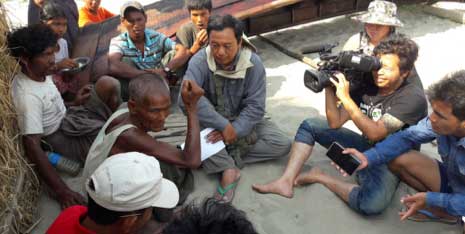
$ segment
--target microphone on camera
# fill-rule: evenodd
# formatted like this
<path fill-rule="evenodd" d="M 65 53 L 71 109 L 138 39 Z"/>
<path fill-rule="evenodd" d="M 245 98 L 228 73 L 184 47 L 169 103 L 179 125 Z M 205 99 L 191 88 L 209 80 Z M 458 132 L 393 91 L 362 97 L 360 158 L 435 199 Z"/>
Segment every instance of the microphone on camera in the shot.
<path fill-rule="evenodd" d="M 304 54 L 324 52 L 330 52 L 332 48 L 336 47 L 339 44 L 337 43 L 330 44 L 328 43 L 324 43 L 326 44 L 312 45 L 304 47 L 301 49 L 301 53 Z"/>

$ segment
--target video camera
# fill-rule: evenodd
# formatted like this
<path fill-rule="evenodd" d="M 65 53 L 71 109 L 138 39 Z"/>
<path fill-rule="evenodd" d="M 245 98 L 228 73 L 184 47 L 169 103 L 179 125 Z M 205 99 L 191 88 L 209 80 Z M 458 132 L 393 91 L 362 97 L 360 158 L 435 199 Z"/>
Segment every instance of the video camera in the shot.
<path fill-rule="evenodd" d="M 331 55 L 331 49 L 338 45 L 337 44 L 320 46 L 321 49 L 320 54 L 320 61 L 318 64 L 319 68 L 316 70 L 306 70 L 304 74 L 304 85 L 315 93 L 321 92 L 326 87 L 332 85 L 330 78 L 337 79 L 334 75 L 337 72 L 342 72 L 350 83 L 351 90 L 355 90 L 361 87 L 366 80 L 364 78 L 366 73 L 379 70 L 381 67 L 381 62 L 377 57 L 365 55 L 363 52 L 351 51 L 344 51 L 336 55 Z M 306 53 L 305 48 L 301 52 Z"/>

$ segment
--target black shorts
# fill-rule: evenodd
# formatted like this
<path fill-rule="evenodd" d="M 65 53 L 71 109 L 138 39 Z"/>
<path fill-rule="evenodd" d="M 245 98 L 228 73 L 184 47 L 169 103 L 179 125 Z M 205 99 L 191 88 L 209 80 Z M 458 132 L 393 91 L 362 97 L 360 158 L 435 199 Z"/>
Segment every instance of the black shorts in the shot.
<path fill-rule="evenodd" d="M 437 161 L 440 173 L 441 184 L 440 187 L 440 193 L 452 193 L 452 190 L 449 184 L 448 179 L 446 166 L 441 162 L 439 161 Z"/>

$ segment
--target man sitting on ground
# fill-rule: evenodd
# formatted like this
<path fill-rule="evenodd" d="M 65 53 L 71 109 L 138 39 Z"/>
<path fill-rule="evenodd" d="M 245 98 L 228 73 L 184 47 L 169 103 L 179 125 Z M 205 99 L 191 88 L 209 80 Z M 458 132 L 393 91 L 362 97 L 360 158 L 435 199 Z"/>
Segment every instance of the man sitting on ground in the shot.
<path fill-rule="evenodd" d="M 174 43 L 171 39 L 160 33 L 150 29 L 146 29 L 147 16 L 142 5 L 134 0 L 126 3 L 121 8 L 121 26 L 127 31 L 112 39 L 110 44 L 109 57 L 110 74 L 114 76 L 120 80 L 122 97 L 124 101 L 128 101 L 128 83 L 132 78 L 145 73 L 154 73 L 168 79 L 175 70 L 183 66 L 188 61 L 188 55 L 187 51 L 182 45 Z"/>
<path fill-rule="evenodd" d="M 162 233 L 165 234 L 190 234 L 194 233 L 211 234 L 258 234 L 253 225 L 247 218 L 245 212 L 237 209 L 230 204 L 221 203 L 216 200 L 209 198 L 203 202 L 200 206 L 193 204 L 187 206 L 180 211 L 180 216 L 171 221 L 169 225 L 165 227 Z"/>
<path fill-rule="evenodd" d="M 62 207 L 66 207 L 83 202 L 82 197 L 69 189 L 67 185 L 62 181 L 49 162 L 46 154 L 41 147 L 41 143 L 45 142 L 50 146 L 50 150 L 60 154 L 65 157 L 83 161 L 96 135 L 107 119 L 120 104 L 119 91 L 119 84 L 117 80 L 110 77 L 101 77 L 94 86 L 85 86 L 78 92 L 75 99 L 70 108 L 66 109 L 62 98 L 51 78 L 47 76 L 55 65 L 55 55 L 58 37 L 47 25 L 38 24 L 32 26 L 21 28 L 9 34 L 7 39 L 10 55 L 17 59 L 21 68 L 13 80 L 12 89 L 12 96 L 18 116 L 20 131 L 25 149 L 25 153 L 29 160 L 35 165 L 40 176 L 55 194 Z"/>
<path fill-rule="evenodd" d="M 171 182 L 163 178 L 158 161 L 154 158 L 137 152 L 130 152 L 116 155 L 107 159 L 100 165 L 86 182 L 86 189 L 88 196 L 88 206 L 73 206 L 63 211 L 45 233 L 52 234 L 70 233 L 68 234 L 109 233 L 115 234 L 119 233 L 123 234 L 136 233 L 149 221 L 152 214 L 152 207 L 167 208 L 174 208 L 178 202 L 179 195 L 176 186 Z"/>
<path fill-rule="evenodd" d="M 319 118 L 313 118 L 305 120 L 298 129 L 292 148 L 289 161 L 283 175 L 278 179 L 265 185 L 252 185 L 255 190 L 262 193 L 274 193 L 289 198 L 293 197 L 293 186 L 304 183 L 306 175 L 297 176 L 306 160 L 310 157 L 315 141 L 327 148 L 335 141 L 343 146 L 364 150 L 370 148 L 373 142 L 380 141 L 390 134 L 408 126 L 414 125 L 427 115 L 427 103 L 423 90 L 416 85 L 405 81 L 408 76 L 418 55 L 418 48 L 415 42 L 401 35 L 395 35 L 380 43 L 373 52 L 380 60 L 382 64 L 381 69 L 373 73 L 374 84 L 371 88 L 357 91 L 358 97 L 352 98 L 349 93 L 349 83 L 341 73 L 336 74 L 337 79 L 331 78 L 333 85 L 325 88 L 326 101 L 326 121 Z M 397 187 L 399 179 L 388 170 L 387 165 L 379 165 L 368 170 L 361 171 L 356 174 L 358 181 L 363 182 L 360 186 L 353 184 L 333 184 L 335 192 L 356 211 L 367 215 L 380 213 L 388 206 Z M 363 134 L 363 136 L 341 126 L 351 119 Z M 357 102 L 353 100 L 361 100 Z"/>
<path fill-rule="evenodd" d="M 222 179 L 215 195 L 216 199 L 225 202 L 232 202 L 235 187 L 240 177 L 239 167 L 244 163 L 249 163 L 279 158 L 289 152 L 290 141 L 280 129 L 272 122 L 264 118 L 266 93 L 266 75 L 264 67 L 258 55 L 246 48 L 241 48 L 242 43 L 243 27 L 241 22 L 230 15 L 211 17 L 207 29 L 209 40 L 209 46 L 194 55 L 190 61 L 184 80 L 193 80 L 205 90 L 205 96 L 200 98 L 198 116 L 202 127 L 216 129 L 207 136 L 209 142 L 223 141 L 229 146 L 213 156 L 205 160 L 202 165 L 206 173 L 222 173 Z M 178 103 L 184 108 L 183 103 Z"/>
<path fill-rule="evenodd" d="M 401 220 L 408 218 L 418 221 L 434 220 L 438 221 L 456 223 L 458 217 L 465 216 L 465 91 L 465 69 L 448 75 L 443 79 L 431 86 L 427 92 L 433 111 L 428 117 L 422 120 L 416 125 L 394 134 L 363 153 L 353 149 L 346 149 L 345 153 L 354 155 L 360 159 L 361 163 L 358 169 L 361 172 L 389 163 L 389 168 L 396 174 L 400 176 L 401 180 L 420 192 L 410 196 L 403 197 L 401 201 L 408 209 L 400 213 Z M 329 184 L 344 184 L 342 182 L 325 174 L 318 170 L 313 170 L 301 180 L 306 183 L 321 183 L 333 191 L 335 187 Z M 441 162 L 413 149 L 416 145 L 430 142 L 435 139 L 438 143 L 438 152 L 441 157 Z"/>
<path fill-rule="evenodd" d="M 196 168 L 200 166 L 200 143 L 199 122 L 197 116 L 197 102 L 203 94 L 203 90 L 193 81 L 184 81 L 181 92 L 182 99 L 187 111 L 187 129 L 186 146 L 183 151 L 172 145 L 157 140 L 150 136 L 148 132 L 158 132 L 164 130 L 164 123 L 169 114 L 171 105 L 169 90 L 163 79 L 157 75 L 147 73 L 131 80 L 129 87 L 129 95 L 128 108 L 122 108 L 114 113 L 100 131 L 89 152 L 84 169 L 84 178 L 88 178 L 93 172 L 107 157 L 124 152 L 140 152 L 157 158 L 161 164 L 161 168 L 165 178 L 173 181 L 179 187 L 182 203 L 193 187 L 193 178 L 189 170 L 179 169 L 175 166 L 185 168 Z"/>
<path fill-rule="evenodd" d="M 114 14 L 102 7 L 100 7 L 101 0 L 85 0 L 84 2 L 84 6 L 79 9 L 79 27 L 83 27 L 87 25 L 92 24 L 98 23 L 103 21 L 114 16 Z"/>

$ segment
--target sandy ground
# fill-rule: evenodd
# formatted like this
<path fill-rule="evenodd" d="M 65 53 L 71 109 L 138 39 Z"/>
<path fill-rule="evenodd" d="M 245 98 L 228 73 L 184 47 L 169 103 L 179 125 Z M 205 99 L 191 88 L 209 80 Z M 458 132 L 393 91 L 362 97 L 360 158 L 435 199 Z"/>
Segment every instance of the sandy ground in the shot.
<path fill-rule="evenodd" d="M 321 185 L 314 185 L 296 188 L 293 200 L 273 195 L 260 195 L 251 190 L 251 183 L 263 183 L 279 176 L 287 162 L 287 156 L 279 160 L 246 166 L 242 171 L 242 175 L 233 204 L 240 209 L 244 210 L 255 225 L 259 233 L 269 234 L 330 233 L 384 233 L 403 233 L 444 234 L 461 233 L 459 225 L 448 225 L 433 223 L 400 222 L 397 213 L 401 207 L 399 198 L 410 191 L 404 184 L 400 186 L 390 207 L 380 215 L 369 217 L 363 217 L 350 210 L 338 197 Z M 300 122 L 305 118 L 324 114 L 324 95 L 313 93 L 303 86 L 303 73 L 307 66 L 288 57 L 267 44 L 257 39 L 251 41 L 258 47 L 260 55 L 267 69 L 267 87 L 268 91 L 267 106 L 268 113 L 292 139 Z M 400 16 L 406 26 L 400 30 L 413 38 L 420 46 L 420 56 L 416 65 L 425 87 L 450 71 L 465 67 L 463 57 L 465 50 L 463 43 L 465 36 L 465 26 L 450 21 L 425 14 L 419 6 L 408 6 L 400 8 Z M 360 25 L 343 16 L 327 20 L 270 33 L 266 36 L 297 51 L 305 45 L 339 41 L 342 45 L 347 38 L 360 30 Z M 44 193 L 39 204 L 40 215 L 43 219 L 32 233 L 43 233 L 59 213 L 59 206 Z M 195 171 L 196 190 L 189 199 L 200 199 L 212 195 L 218 183 L 216 176 L 208 176 L 201 171 Z M 308 170 L 312 165 L 318 165 L 329 174 L 339 176 L 329 164 L 329 160 L 324 156 L 325 150 L 318 145 L 304 170 Z M 68 178 L 67 181 L 73 189 L 80 190 L 80 178 Z M 435 147 L 428 144 L 421 149 L 437 158 Z M 349 128 L 354 126 L 348 123 Z"/>

